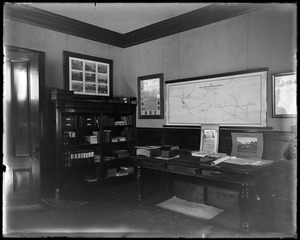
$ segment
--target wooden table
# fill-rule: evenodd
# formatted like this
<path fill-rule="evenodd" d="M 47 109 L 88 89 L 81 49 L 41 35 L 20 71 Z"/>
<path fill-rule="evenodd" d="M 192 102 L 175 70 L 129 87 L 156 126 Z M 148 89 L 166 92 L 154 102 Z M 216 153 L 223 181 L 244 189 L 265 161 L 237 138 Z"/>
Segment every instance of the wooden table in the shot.
<path fill-rule="evenodd" d="M 209 162 L 204 162 L 205 159 L 188 155 L 180 155 L 180 157 L 172 160 L 164 160 L 153 158 L 149 158 L 141 156 L 135 156 L 131 157 L 134 161 L 137 171 L 138 195 L 139 200 L 143 199 L 142 168 L 144 168 L 157 170 L 165 173 L 168 178 L 170 178 L 170 173 L 191 176 L 201 179 L 201 184 L 206 185 L 208 184 L 228 189 L 239 191 L 239 203 L 240 225 L 242 231 L 249 231 L 250 227 L 249 221 L 254 201 L 261 201 L 265 215 L 267 216 L 268 222 L 268 229 L 272 231 L 274 224 L 274 187 L 272 181 L 272 176 L 277 167 L 279 166 L 278 161 L 273 161 L 269 164 L 260 166 L 244 165 L 240 165 L 223 162 L 215 166 L 211 166 Z"/>

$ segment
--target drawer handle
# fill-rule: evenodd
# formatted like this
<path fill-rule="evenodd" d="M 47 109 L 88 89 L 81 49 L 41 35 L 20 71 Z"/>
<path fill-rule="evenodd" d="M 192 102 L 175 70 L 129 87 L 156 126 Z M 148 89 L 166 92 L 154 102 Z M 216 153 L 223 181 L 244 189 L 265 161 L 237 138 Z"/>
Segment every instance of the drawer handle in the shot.
<path fill-rule="evenodd" d="M 66 118 L 66 120 L 71 120 L 71 118 Z"/>
<path fill-rule="evenodd" d="M 91 120 L 91 118 L 87 118 L 87 120 Z"/>
<path fill-rule="evenodd" d="M 87 126 L 91 126 L 90 122 L 89 124 L 88 122 Z"/>
<path fill-rule="evenodd" d="M 66 126 L 71 126 L 71 124 L 66 124 Z"/>

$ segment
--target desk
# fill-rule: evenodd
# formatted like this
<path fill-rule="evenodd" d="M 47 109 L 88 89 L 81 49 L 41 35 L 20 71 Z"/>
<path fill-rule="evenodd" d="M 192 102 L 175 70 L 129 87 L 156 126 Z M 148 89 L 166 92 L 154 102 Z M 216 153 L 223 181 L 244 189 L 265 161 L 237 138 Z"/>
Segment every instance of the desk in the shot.
<path fill-rule="evenodd" d="M 169 178 L 171 173 L 196 177 L 201 179 L 201 184 L 203 181 L 203 185 L 212 185 L 228 189 L 239 191 L 239 203 L 240 225 L 242 231 L 249 231 L 250 227 L 249 220 L 254 201 L 261 201 L 265 213 L 269 221 L 268 227 L 271 231 L 274 225 L 274 207 L 273 203 L 274 193 L 274 187 L 272 183 L 272 175 L 278 162 L 275 161 L 267 165 L 259 166 L 243 165 L 239 165 L 223 162 L 215 166 L 211 166 L 208 162 L 201 162 L 201 158 L 188 155 L 181 155 L 180 158 L 169 160 L 162 160 L 140 156 L 130 157 L 134 160 L 137 170 L 138 196 L 139 200 L 143 200 L 142 168 L 154 169 L 165 173 Z"/>

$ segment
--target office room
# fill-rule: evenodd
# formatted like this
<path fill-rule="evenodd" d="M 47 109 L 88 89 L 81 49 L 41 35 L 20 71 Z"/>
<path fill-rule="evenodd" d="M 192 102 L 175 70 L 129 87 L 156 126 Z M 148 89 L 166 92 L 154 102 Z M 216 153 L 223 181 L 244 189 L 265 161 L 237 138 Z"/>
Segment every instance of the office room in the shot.
<path fill-rule="evenodd" d="M 20 237 L 169 238 L 297 238 L 297 83 L 296 79 L 297 59 L 297 3 L 179 3 L 96 3 L 3 3 L 3 48 L 4 52 L 3 119 L 3 215 L 2 234 L 6 237 Z"/>

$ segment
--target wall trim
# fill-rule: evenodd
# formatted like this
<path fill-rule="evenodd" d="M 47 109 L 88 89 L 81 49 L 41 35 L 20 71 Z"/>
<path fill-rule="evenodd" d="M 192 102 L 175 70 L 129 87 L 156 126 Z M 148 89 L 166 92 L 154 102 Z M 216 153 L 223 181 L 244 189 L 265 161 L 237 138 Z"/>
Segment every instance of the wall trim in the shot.
<path fill-rule="evenodd" d="M 25 4 L 6 3 L 4 6 L 4 17 L 10 19 L 48 29 L 64 33 L 107 44 L 123 48 L 125 48 L 164 37 L 220 21 L 240 15 L 269 6 L 271 4 L 235 3 L 228 3 L 224 4 L 216 3 L 207 6 L 176 17 L 171 18 L 128 33 L 122 34 L 69 18 L 42 10 Z"/>

